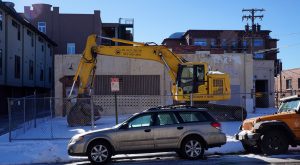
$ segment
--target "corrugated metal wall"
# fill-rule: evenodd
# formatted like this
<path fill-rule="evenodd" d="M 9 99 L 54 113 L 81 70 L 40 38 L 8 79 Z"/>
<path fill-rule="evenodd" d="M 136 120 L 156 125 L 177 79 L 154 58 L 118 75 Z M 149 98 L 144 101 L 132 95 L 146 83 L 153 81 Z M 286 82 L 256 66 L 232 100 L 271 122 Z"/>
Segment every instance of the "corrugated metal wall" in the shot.
<path fill-rule="evenodd" d="M 120 90 L 117 95 L 160 95 L 160 76 L 158 75 L 97 75 L 95 79 L 95 95 L 109 95 L 113 94 L 111 91 L 111 78 L 119 78 L 120 84 L 119 82 Z"/>

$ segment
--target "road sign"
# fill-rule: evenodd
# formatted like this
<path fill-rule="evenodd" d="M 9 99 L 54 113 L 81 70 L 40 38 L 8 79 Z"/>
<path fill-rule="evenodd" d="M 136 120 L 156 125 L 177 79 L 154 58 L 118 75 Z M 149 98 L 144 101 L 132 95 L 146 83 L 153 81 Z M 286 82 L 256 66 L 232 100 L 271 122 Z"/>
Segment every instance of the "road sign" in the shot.
<path fill-rule="evenodd" d="M 118 92 L 119 90 L 119 78 L 111 78 L 111 91 L 114 92 Z"/>

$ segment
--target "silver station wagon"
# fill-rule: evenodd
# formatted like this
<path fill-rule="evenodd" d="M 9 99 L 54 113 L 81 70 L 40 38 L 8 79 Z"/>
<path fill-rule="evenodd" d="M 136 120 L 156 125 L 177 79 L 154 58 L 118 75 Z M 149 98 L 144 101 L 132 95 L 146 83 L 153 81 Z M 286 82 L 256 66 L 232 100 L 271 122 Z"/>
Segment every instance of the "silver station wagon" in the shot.
<path fill-rule="evenodd" d="M 201 109 L 189 106 L 166 106 L 162 107 L 151 108 L 140 113 L 134 115 L 125 121 L 111 128 L 97 130 L 76 135 L 71 139 L 68 145 L 68 153 L 72 156 L 88 156 L 89 160 L 94 164 L 103 164 L 109 161 L 113 155 L 120 154 L 157 152 L 166 151 L 176 151 L 180 157 L 188 159 L 200 159 L 204 154 L 204 150 L 213 147 L 219 147 L 227 142 L 225 134 L 221 132 L 220 128 L 221 126 L 205 109 Z"/>

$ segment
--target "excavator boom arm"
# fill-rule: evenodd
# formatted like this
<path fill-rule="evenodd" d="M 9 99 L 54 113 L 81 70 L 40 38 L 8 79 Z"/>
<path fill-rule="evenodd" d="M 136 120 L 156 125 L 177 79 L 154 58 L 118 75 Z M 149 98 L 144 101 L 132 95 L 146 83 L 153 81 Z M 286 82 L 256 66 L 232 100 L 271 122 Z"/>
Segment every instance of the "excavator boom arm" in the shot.
<path fill-rule="evenodd" d="M 86 46 L 74 77 L 74 82 L 77 81 L 78 77 L 80 78 L 80 84 L 78 94 L 80 95 L 86 93 L 87 87 L 90 80 L 90 76 L 96 76 L 90 73 L 94 73 L 97 61 L 96 58 L 97 54 L 100 55 L 119 57 L 138 59 L 150 60 L 159 62 L 163 64 L 167 69 L 172 80 L 175 82 L 177 74 L 179 64 L 184 63 L 183 59 L 178 56 L 170 51 L 167 47 L 163 46 L 151 45 L 147 45 L 143 43 L 129 41 L 120 39 L 100 37 L 100 38 L 107 39 L 117 42 L 134 45 L 135 46 L 111 46 L 97 45 L 95 40 L 99 37 L 95 35 L 90 35 L 87 40 Z M 75 84 L 73 83 L 72 90 Z M 90 83 L 93 84 L 92 80 Z M 89 87 L 92 88 L 92 85 Z"/>

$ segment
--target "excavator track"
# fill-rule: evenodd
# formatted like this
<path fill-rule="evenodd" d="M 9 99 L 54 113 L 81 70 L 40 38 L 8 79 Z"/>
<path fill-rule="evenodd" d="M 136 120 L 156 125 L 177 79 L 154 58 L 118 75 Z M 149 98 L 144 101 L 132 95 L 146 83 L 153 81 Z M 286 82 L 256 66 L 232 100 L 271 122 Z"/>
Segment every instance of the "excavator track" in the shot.
<path fill-rule="evenodd" d="M 247 112 L 244 108 L 240 106 L 224 105 L 214 104 L 209 103 L 205 104 L 194 104 L 194 106 L 200 108 L 204 108 L 208 109 L 208 111 L 216 120 L 221 121 L 243 121 L 247 116 Z"/>

